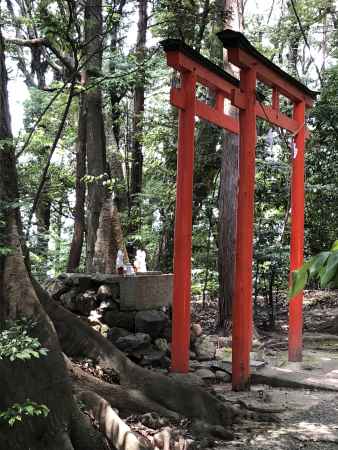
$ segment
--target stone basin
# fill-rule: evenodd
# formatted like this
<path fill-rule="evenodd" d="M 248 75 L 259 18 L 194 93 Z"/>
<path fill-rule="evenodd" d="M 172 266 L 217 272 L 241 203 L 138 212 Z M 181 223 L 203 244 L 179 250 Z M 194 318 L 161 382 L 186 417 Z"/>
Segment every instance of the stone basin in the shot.
<path fill-rule="evenodd" d="M 157 309 L 171 304 L 172 300 L 173 278 L 173 274 L 163 274 L 160 272 L 143 272 L 132 275 L 104 274 L 100 273 L 62 273 L 58 278 L 66 285 L 68 284 L 79 287 L 80 292 L 89 289 L 96 289 L 103 284 L 110 285 L 114 293 L 114 297 L 119 298 L 120 311 L 133 311 Z"/>

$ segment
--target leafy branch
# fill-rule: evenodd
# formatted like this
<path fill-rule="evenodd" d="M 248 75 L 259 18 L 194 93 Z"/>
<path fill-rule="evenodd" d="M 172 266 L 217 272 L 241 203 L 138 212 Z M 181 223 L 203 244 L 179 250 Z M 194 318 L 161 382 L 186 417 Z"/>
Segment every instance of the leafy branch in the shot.
<path fill-rule="evenodd" d="M 322 288 L 332 288 L 338 286 L 338 240 L 336 240 L 333 245 L 330 251 L 324 251 L 313 257 L 308 261 L 305 262 L 301 268 L 292 272 L 291 279 L 291 283 L 288 296 L 290 300 L 302 291 L 310 280 L 314 279 L 319 281 Z"/>

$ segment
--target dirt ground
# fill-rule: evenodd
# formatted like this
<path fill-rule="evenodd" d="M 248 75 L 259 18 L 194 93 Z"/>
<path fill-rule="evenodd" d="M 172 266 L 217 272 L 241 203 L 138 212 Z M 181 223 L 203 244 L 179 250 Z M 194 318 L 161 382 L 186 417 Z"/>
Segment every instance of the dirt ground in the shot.
<path fill-rule="evenodd" d="M 213 448 L 218 449 L 277 450 L 307 449 L 312 450 L 332 450 L 338 448 L 338 336 L 322 334 L 326 324 L 338 314 L 338 291 L 310 291 L 305 293 L 304 308 L 304 358 L 301 364 L 288 364 L 287 359 L 287 302 L 282 300 L 274 312 L 276 317 L 275 329 L 267 330 L 264 304 L 260 304 L 256 311 L 256 323 L 260 344 L 253 358 L 266 362 L 266 368 L 262 369 L 262 373 L 281 372 L 283 380 L 288 379 L 301 381 L 298 389 L 286 387 L 271 387 L 269 383 L 252 386 L 251 392 L 241 393 L 232 392 L 230 383 L 213 386 L 219 397 L 249 411 L 252 415 L 234 427 L 234 440 L 227 442 L 213 442 Z M 209 303 L 206 309 L 202 309 L 197 301 L 193 308 L 193 317 L 211 334 L 217 308 L 215 304 Z M 230 362 L 231 353 L 223 358 Z M 316 382 L 322 389 L 315 389 Z M 301 386 L 303 381 L 310 386 Z M 260 414 L 265 410 L 272 413 Z"/>
<path fill-rule="evenodd" d="M 195 299 L 192 303 L 192 321 L 201 325 L 204 333 L 217 344 L 216 358 L 228 375 L 228 382 L 212 379 L 204 381 L 206 389 L 225 403 L 230 404 L 239 409 L 243 418 L 229 430 L 234 436 L 229 440 L 224 440 L 224 435 L 220 437 L 185 419 L 174 423 L 150 413 L 142 416 L 132 416 L 126 419 L 132 430 L 147 439 L 151 439 L 159 431 L 169 432 L 171 439 L 170 450 L 235 450 L 239 449 L 254 450 L 293 450 L 297 449 L 318 450 L 333 450 L 338 448 L 338 334 L 328 334 L 327 324 L 337 316 L 338 324 L 338 291 L 310 291 L 305 293 L 304 308 L 304 357 L 302 363 L 287 363 L 287 325 L 288 305 L 286 299 L 280 299 L 274 311 L 275 327 L 267 326 L 268 316 L 263 300 L 259 299 L 255 316 L 256 337 L 252 355 L 252 383 L 251 392 L 233 393 L 230 381 L 231 367 L 231 337 L 225 337 L 215 334 L 215 325 L 217 313 L 217 302 L 208 302 L 204 309 L 202 303 Z M 105 379 L 105 374 L 85 361 L 77 361 L 83 368 L 99 378 Z M 212 361 L 205 361 L 205 368 L 211 367 Z"/>

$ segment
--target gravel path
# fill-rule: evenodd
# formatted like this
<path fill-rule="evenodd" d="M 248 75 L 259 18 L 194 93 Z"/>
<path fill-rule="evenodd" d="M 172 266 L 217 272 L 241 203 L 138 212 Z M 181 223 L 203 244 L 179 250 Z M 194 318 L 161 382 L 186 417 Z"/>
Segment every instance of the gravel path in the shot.
<path fill-rule="evenodd" d="M 296 450 L 300 449 L 309 450 L 337 450 L 338 446 L 338 394 L 318 391 L 314 392 L 309 392 L 300 390 L 294 391 L 273 390 L 273 395 L 277 393 L 283 396 L 287 391 L 290 402 L 286 412 L 278 415 L 280 419 L 280 423 L 269 423 L 246 421 L 239 425 L 236 431 L 237 439 L 228 443 L 216 444 L 214 448 L 218 450 L 235 450 L 239 449 L 254 450 Z"/>

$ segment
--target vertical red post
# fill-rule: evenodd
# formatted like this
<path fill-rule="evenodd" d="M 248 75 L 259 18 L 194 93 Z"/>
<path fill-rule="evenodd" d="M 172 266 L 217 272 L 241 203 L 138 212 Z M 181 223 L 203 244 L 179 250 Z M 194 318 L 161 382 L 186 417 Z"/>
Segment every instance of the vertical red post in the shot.
<path fill-rule="evenodd" d="M 195 104 L 195 97 L 196 81 L 195 74 L 191 72 L 184 72 L 181 77 L 181 90 L 184 95 L 184 108 L 179 113 L 179 132 L 178 141 L 176 203 L 175 228 L 174 251 L 173 310 L 172 347 L 171 370 L 175 372 L 185 373 L 189 371 L 190 329 L 191 272 L 192 238 L 192 212 L 193 190 L 194 150 Z"/>
<path fill-rule="evenodd" d="M 250 355 L 252 340 L 253 317 L 252 308 L 252 270 L 253 248 L 254 202 L 255 170 L 256 124 L 255 104 L 256 100 L 256 70 L 249 68 L 241 69 L 240 80 L 240 88 L 246 98 L 246 108 L 240 111 L 239 115 L 240 127 L 239 185 L 237 220 L 237 238 L 235 284 L 235 290 L 233 308 L 232 361 L 232 385 L 234 390 L 247 390 L 250 385 Z"/>
<path fill-rule="evenodd" d="M 303 263 L 304 220 L 304 159 L 305 137 L 305 102 L 299 102 L 294 105 L 294 111 L 293 116 L 301 128 L 295 137 L 294 142 L 292 170 L 291 207 L 291 238 L 290 261 L 290 270 L 292 271 L 300 267 Z M 290 301 L 289 308 L 289 338 L 288 351 L 289 361 L 302 361 L 302 335 L 303 319 L 302 315 L 303 297 L 302 292 Z"/>

